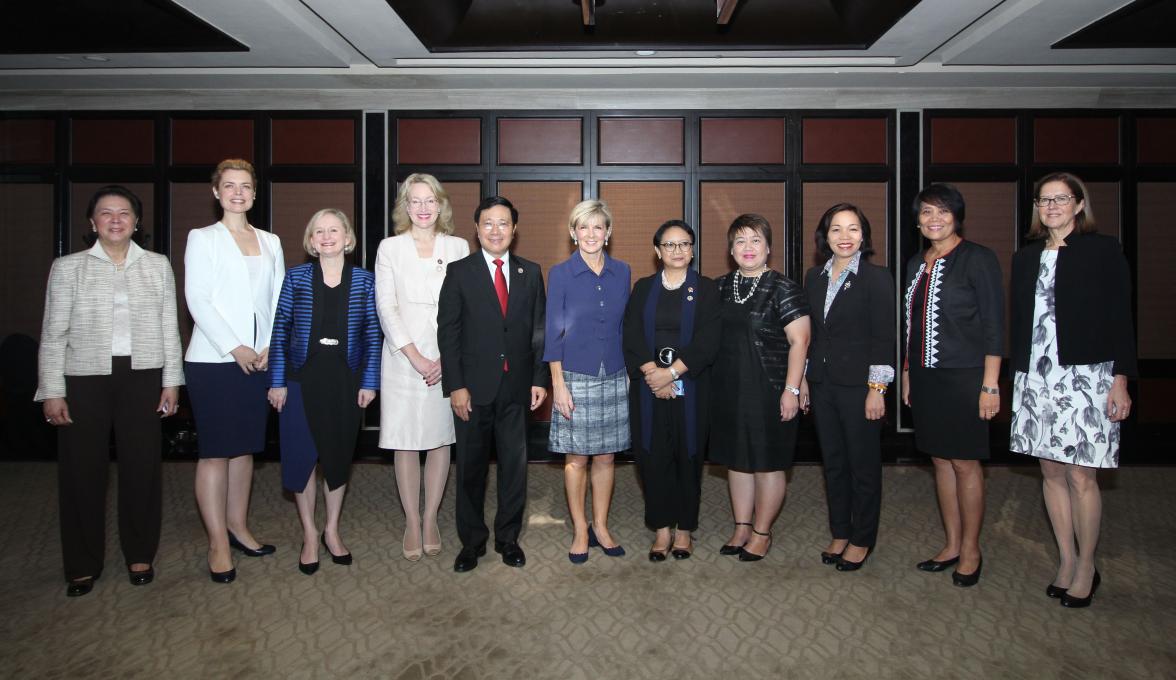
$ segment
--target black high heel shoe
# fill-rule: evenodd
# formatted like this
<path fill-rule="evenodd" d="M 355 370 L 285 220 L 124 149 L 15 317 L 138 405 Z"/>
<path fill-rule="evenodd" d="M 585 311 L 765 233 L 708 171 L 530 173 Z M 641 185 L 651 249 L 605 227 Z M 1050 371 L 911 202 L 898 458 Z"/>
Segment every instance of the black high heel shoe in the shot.
<path fill-rule="evenodd" d="M 340 555 L 336 555 L 332 553 L 325 540 L 325 531 L 321 536 L 321 542 L 323 546 L 327 551 L 330 556 L 333 563 L 339 565 L 350 565 L 354 562 L 350 552 Z"/>
<path fill-rule="evenodd" d="M 719 555 L 730 556 L 738 555 L 743 546 L 741 545 L 725 544 L 719 549 Z M 750 522 L 734 522 L 735 526 L 753 526 Z"/>
<path fill-rule="evenodd" d="M 744 547 L 740 547 L 738 554 L 738 560 L 745 562 L 761 561 L 768 554 L 766 549 L 764 554 L 758 554 L 747 551 Z M 761 536 L 766 536 L 769 538 L 767 547 L 770 551 L 772 536 L 770 531 L 766 533 L 756 531 L 753 527 L 752 533 Z"/>
<path fill-rule="evenodd" d="M 1096 570 L 1094 574 L 1090 591 L 1086 597 L 1080 598 L 1071 596 L 1068 592 L 1063 592 L 1060 599 L 1062 607 L 1073 608 L 1082 608 L 1089 607 L 1092 601 L 1093 597 L 1101 582 L 1100 573 Z"/>
<path fill-rule="evenodd" d="M 131 585 L 140 586 L 149 584 L 153 581 L 154 575 L 154 570 L 152 565 L 149 565 L 147 569 L 142 571 L 132 571 L 128 566 L 128 577 Z"/>
<path fill-rule="evenodd" d="M 209 569 L 210 580 L 215 583 L 227 584 L 233 582 L 236 577 L 236 568 L 232 568 L 222 572 L 216 572 Z"/>
<path fill-rule="evenodd" d="M 844 552 L 844 548 L 841 553 L 833 553 L 825 551 L 821 551 L 820 555 L 822 564 L 827 565 L 832 565 L 836 564 Z"/>
<path fill-rule="evenodd" d="M 68 581 L 66 597 L 78 597 L 83 596 L 91 592 L 97 577 L 82 577 Z"/>
<path fill-rule="evenodd" d="M 865 556 L 858 562 L 853 562 L 845 559 L 841 556 L 838 557 L 835 567 L 837 571 L 846 572 L 859 570 L 863 566 L 872 553 L 873 549 L 872 547 L 867 549 Z"/>
<path fill-rule="evenodd" d="M 607 547 L 600 543 L 596 535 L 592 526 L 590 524 L 588 531 L 589 547 L 599 547 L 607 556 L 614 557 L 620 557 L 625 555 L 625 549 L 619 544 L 611 547 Z"/>
<path fill-rule="evenodd" d="M 1051 584 L 1045 590 L 1047 597 L 1055 599 L 1060 599 L 1066 594 L 1068 589 Z"/>
<path fill-rule="evenodd" d="M 249 557 L 260 557 L 272 554 L 276 551 L 276 546 L 268 544 L 261 544 L 255 549 L 249 548 L 243 544 L 234 536 L 232 532 L 228 532 L 228 538 L 230 547 L 239 551 L 243 554 Z"/>
<path fill-rule="evenodd" d="M 983 560 L 981 556 L 975 571 L 969 574 L 963 574 L 956 570 L 952 572 L 952 577 L 953 585 L 960 587 L 970 587 L 976 585 L 980 579 L 983 564 Z"/>

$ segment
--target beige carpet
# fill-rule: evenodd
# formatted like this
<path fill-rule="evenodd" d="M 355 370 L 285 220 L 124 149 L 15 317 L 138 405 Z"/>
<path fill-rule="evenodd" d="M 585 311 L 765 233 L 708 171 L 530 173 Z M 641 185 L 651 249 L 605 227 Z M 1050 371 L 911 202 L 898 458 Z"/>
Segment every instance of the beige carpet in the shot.
<path fill-rule="evenodd" d="M 769 558 L 751 565 L 716 554 L 730 527 L 722 469 L 708 469 L 696 557 L 654 565 L 645 558 L 652 535 L 642 527 L 641 500 L 633 466 L 620 467 L 611 526 L 630 554 L 614 560 L 594 549 L 587 565 L 569 565 L 561 467 L 531 465 L 525 569 L 506 568 L 492 552 L 473 573 L 455 574 L 451 568 L 456 551 L 451 491 L 444 505 L 444 552 L 413 565 L 399 557 L 403 522 L 390 465 L 358 464 L 344 514 L 344 535 L 357 560 L 351 568 L 325 563 L 313 578 L 296 571 L 299 533 L 293 502 L 281 495 L 277 465 L 258 466 L 252 515 L 255 534 L 279 546 L 275 557 L 238 559 L 239 581 L 227 587 L 207 579 L 203 535 L 192 500 L 192 463 L 165 464 L 165 525 L 155 584 L 138 588 L 128 584 L 117 548 L 112 486 L 106 573 L 89 596 L 74 599 L 64 597 L 56 516 L 55 466 L 44 463 L 0 464 L 0 540 L 5 547 L 0 562 L 0 675 L 7 677 L 125 678 L 328 677 L 391 678 L 1005 678 L 1159 678 L 1176 676 L 1176 493 L 1176 468 L 1133 468 L 1103 475 L 1105 518 L 1100 566 L 1104 581 L 1090 610 L 1066 610 L 1042 593 L 1053 574 L 1054 547 L 1043 515 L 1036 468 L 990 467 L 983 579 L 975 589 L 954 588 L 948 574 L 924 574 L 912 565 L 936 552 L 941 537 L 929 468 L 887 467 L 880 543 L 864 570 L 843 574 L 820 564 L 818 553 L 827 539 L 820 467 L 796 467 Z"/>

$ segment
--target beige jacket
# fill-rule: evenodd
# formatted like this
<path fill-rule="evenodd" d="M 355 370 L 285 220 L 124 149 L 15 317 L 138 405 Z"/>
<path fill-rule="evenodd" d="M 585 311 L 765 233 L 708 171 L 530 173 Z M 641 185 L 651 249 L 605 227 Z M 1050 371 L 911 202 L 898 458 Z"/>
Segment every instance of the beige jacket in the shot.
<path fill-rule="evenodd" d="M 113 278 L 116 267 L 98 242 L 90 250 L 61 257 L 54 261 L 49 277 L 39 355 L 39 382 L 35 401 L 66 396 L 65 376 L 110 375 L 112 370 L 113 313 Z M 168 259 L 162 255 L 146 251 L 132 242 L 125 262 L 128 298 L 131 314 L 132 369 L 162 369 L 162 388 L 184 384 L 174 276 Z"/>

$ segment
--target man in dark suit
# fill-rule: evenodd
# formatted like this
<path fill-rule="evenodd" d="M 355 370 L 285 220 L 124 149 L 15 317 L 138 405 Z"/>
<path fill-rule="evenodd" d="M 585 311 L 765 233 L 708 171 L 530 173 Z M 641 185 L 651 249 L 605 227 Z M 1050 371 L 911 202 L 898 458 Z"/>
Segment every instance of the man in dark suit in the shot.
<path fill-rule="evenodd" d="M 484 554 L 489 531 L 484 519 L 484 503 L 489 451 L 493 440 L 498 460 L 498 507 L 494 522 L 495 548 L 508 566 L 522 567 L 526 557 L 518 543 L 526 496 L 526 415 L 544 402 L 549 384 L 549 366 L 541 361 L 544 343 L 545 293 L 540 266 L 509 253 L 519 213 L 507 199 L 495 196 L 483 199 L 475 211 L 475 229 L 482 250 L 450 264 L 439 296 L 438 329 L 443 393 L 450 398 L 456 426 L 457 493 L 456 522 L 463 548 L 453 564 L 457 573 L 476 569 L 478 558 Z"/>

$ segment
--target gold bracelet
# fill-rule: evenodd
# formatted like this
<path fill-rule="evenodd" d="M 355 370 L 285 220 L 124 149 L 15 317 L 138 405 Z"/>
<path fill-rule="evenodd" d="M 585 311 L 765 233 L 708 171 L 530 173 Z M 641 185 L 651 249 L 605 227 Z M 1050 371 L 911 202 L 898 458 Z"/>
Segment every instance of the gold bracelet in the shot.
<path fill-rule="evenodd" d="M 867 382 L 867 387 L 877 392 L 884 396 L 888 388 L 887 384 L 875 382 Z"/>

